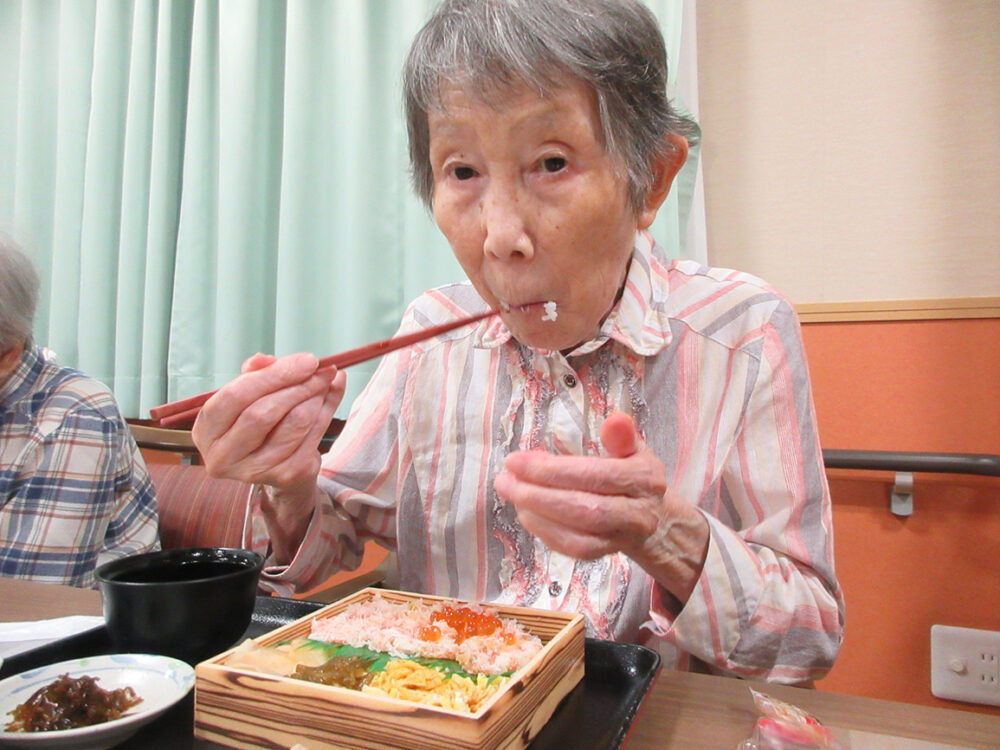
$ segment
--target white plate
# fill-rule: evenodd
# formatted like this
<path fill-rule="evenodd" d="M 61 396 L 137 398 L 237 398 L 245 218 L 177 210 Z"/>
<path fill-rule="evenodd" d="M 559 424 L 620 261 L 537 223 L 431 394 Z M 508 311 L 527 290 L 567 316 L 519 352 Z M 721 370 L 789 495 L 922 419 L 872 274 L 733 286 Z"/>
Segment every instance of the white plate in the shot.
<path fill-rule="evenodd" d="M 193 667 L 179 660 L 161 656 L 137 654 L 122 654 L 91 657 L 66 661 L 28 671 L 0 681 L 0 730 L 4 730 L 13 718 L 8 714 L 25 701 L 36 691 L 64 674 L 76 677 L 87 675 L 98 678 L 98 686 L 106 690 L 130 686 L 144 700 L 120 718 L 109 722 L 79 728 L 38 732 L 16 732 L 0 731 L 0 746 L 40 749 L 49 748 L 84 750 L 101 750 L 122 742 L 183 698 L 193 687 L 195 679 Z"/>

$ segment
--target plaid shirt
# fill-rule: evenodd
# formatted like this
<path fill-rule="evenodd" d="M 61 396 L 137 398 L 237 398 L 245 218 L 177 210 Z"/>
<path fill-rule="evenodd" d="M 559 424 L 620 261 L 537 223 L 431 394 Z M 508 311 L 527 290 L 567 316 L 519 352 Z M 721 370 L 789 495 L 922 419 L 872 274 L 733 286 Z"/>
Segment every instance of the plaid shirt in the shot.
<path fill-rule="evenodd" d="M 830 667 L 840 647 L 844 604 L 834 571 L 831 509 L 798 321 L 789 303 L 753 276 L 665 258 L 646 233 L 638 234 L 623 296 L 594 338 L 567 355 L 524 348 L 497 318 L 387 355 L 353 407 L 344 430 L 324 460 L 319 485 L 325 492 L 302 545 L 289 567 L 269 567 L 261 579 L 276 590 L 315 585 L 336 568 L 356 565 L 365 539 L 397 549 L 402 588 L 444 596 L 584 613 L 590 636 L 644 643 L 660 650 L 667 668 L 700 669 L 699 661 L 717 671 L 782 682 L 820 678 Z M 703 573 L 683 607 L 622 553 L 582 562 L 553 552 L 522 528 L 511 505 L 499 501 L 492 487 L 495 474 L 510 451 L 536 448 L 583 455 L 598 455 L 600 425 L 613 410 L 629 413 L 665 466 L 670 487 L 699 508 L 710 524 L 710 542 Z M 482 309 L 483 303 L 468 282 L 435 289 L 419 298 L 406 313 L 400 332 L 423 328 Z M 266 531 L 258 514 L 251 528 L 256 548 L 266 551 Z"/>
<path fill-rule="evenodd" d="M 125 555 L 159 548 L 155 494 L 141 454 L 111 392 L 102 384 L 49 358 L 41 348 L 28 344 L 16 369 L 0 385 L 0 572 L 2 576 L 87 587 L 95 586 L 94 569 L 101 563 Z"/>

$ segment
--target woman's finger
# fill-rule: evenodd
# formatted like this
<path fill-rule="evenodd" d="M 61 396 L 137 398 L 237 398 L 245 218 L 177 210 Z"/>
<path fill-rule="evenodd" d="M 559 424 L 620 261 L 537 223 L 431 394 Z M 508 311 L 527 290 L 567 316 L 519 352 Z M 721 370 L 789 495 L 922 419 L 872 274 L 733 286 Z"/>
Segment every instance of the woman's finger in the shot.
<path fill-rule="evenodd" d="M 592 560 L 618 551 L 619 547 L 612 541 L 602 537 L 588 534 L 553 523 L 548 519 L 526 511 L 518 511 L 518 518 L 522 526 L 553 550 L 573 558 L 583 560 Z"/>
<path fill-rule="evenodd" d="M 318 413 L 331 384 L 323 378 L 315 377 L 304 382 L 269 395 L 253 403 L 240 414 L 232 428 L 225 434 L 219 454 L 231 460 L 253 453 L 263 446 L 283 444 L 289 442 L 301 442 L 319 418 Z"/>
<path fill-rule="evenodd" d="M 252 370 L 243 373 L 225 385 L 202 406 L 196 425 L 201 421 L 200 429 L 193 430 L 196 443 L 200 433 L 209 439 L 226 431 L 250 408 L 268 396 L 306 382 L 316 373 L 318 361 L 314 355 L 302 353 L 281 358 L 260 369 Z"/>
<path fill-rule="evenodd" d="M 320 461 L 319 445 L 342 399 L 346 385 L 345 373 L 339 372 L 335 377 L 326 392 L 294 407 L 270 433 L 267 440 L 257 449 L 240 461 L 237 467 L 242 474 L 253 476 L 255 481 L 278 486 L 288 486 L 308 478 L 313 479 L 318 473 Z"/>
<path fill-rule="evenodd" d="M 601 442 L 610 457 L 626 458 L 636 453 L 642 445 L 642 441 L 633 419 L 629 416 L 621 412 L 614 412 L 606 418 L 601 428 Z"/>
<path fill-rule="evenodd" d="M 274 363 L 277 359 L 276 356 L 259 353 L 253 355 L 243 362 L 241 369 L 241 373 L 251 372 L 262 369 Z"/>
<path fill-rule="evenodd" d="M 575 490 L 603 495 L 614 495 L 643 496 L 648 494 L 659 495 L 666 489 L 665 472 L 661 462 L 648 449 L 644 449 L 629 458 L 555 455 L 540 451 L 521 451 L 510 454 L 505 460 L 504 469 L 523 481 L 542 486 Z"/>
<path fill-rule="evenodd" d="M 326 397 L 319 396 L 297 406 L 277 425 L 268 438 L 259 448 L 249 454 L 235 466 L 245 475 L 252 476 L 254 481 L 281 487 L 297 484 L 308 477 L 315 477 L 319 468 L 319 436 L 314 440 L 310 437 L 318 432 L 312 428 L 325 420 L 328 425 L 332 413 L 326 410 Z"/>
<path fill-rule="evenodd" d="M 645 501 L 630 496 L 614 495 L 600 495 L 573 490 L 545 487 L 524 482 L 509 473 L 496 476 L 495 486 L 498 496 L 514 505 L 519 515 L 526 512 L 551 523 L 579 533 L 610 539 L 634 541 L 652 533 L 656 525 L 656 516 L 652 509 L 655 499 L 647 497 Z"/>
<path fill-rule="evenodd" d="M 215 408 L 204 407 L 195 426 L 197 433 L 195 440 L 203 454 L 210 472 L 222 471 L 224 475 L 245 479 L 246 458 L 254 455 L 252 465 L 259 468 L 257 458 L 262 455 L 272 455 L 274 464 L 284 460 L 303 442 L 319 431 L 321 436 L 343 394 L 342 377 L 331 379 L 331 372 L 325 371 L 315 373 L 303 381 L 261 396 L 237 413 L 231 424 L 226 424 L 231 406 L 223 403 L 226 413 L 220 418 Z M 227 394 L 221 390 L 217 396 L 221 401 Z M 319 445 L 317 438 L 313 450 Z M 327 424 L 318 425 L 325 419 Z M 331 403 L 327 404 L 328 395 Z"/>

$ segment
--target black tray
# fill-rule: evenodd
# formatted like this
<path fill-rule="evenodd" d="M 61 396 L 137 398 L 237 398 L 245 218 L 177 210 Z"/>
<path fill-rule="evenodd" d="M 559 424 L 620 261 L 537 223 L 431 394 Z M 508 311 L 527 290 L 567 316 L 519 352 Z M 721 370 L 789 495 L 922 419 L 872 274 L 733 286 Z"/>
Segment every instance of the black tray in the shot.
<path fill-rule="evenodd" d="M 656 652 L 641 646 L 587 638 L 585 644 L 585 676 L 578 686 L 568 695 L 530 746 L 532 750 L 617 750 L 621 745 L 640 705 L 660 667 L 660 657 Z M 221 745 L 193 737 L 193 690 L 186 698 L 118 747 L 133 750 L 213 750 Z M 105 628 L 100 627 L 6 659 L 0 669 L 0 679 L 31 669 L 66 660 L 115 652 Z M 262 596 L 257 599 L 252 621 L 243 637 L 257 637 L 300 618 L 326 605 L 321 603 Z"/>

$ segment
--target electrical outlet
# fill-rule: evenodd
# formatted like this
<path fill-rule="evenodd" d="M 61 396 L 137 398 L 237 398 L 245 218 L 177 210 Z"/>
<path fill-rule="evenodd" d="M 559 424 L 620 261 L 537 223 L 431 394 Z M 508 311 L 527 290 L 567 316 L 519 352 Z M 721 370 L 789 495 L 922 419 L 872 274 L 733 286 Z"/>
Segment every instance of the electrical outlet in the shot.
<path fill-rule="evenodd" d="M 996 706 L 1000 706 L 1000 632 L 939 625 L 932 625 L 931 630 L 931 693 L 939 698 Z"/>

